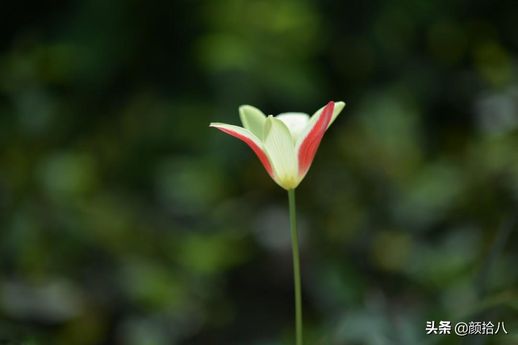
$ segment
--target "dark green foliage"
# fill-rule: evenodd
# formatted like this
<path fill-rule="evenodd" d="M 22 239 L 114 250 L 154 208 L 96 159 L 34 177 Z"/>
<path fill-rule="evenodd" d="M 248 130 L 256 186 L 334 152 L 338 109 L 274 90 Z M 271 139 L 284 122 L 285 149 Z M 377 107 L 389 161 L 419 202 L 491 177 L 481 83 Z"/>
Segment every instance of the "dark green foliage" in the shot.
<path fill-rule="evenodd" d="M 292 343 L 292 280 L 286 194 L 272 182 L 248 147 L 208 127 L 211 120 L 238 124 L 238 105 L 251 103 L 270 113 L 301 111 L 311 113 L 331 99 L 349 104 L 325 137 L 310 172 L 297 191 L 303 262 L 303 294 L 307 343 L 321 345 L 518 344 L 518 237 L 518 33 L 516 1 L 376 1 L 372 2 L 239 0 L 159 1 L 7 1 L 0 9 L 0 344 L 275 345 Z M 433 320 L 504 322 L 510 334 L 473 339 L 425 334 L 425 322 Z"/>

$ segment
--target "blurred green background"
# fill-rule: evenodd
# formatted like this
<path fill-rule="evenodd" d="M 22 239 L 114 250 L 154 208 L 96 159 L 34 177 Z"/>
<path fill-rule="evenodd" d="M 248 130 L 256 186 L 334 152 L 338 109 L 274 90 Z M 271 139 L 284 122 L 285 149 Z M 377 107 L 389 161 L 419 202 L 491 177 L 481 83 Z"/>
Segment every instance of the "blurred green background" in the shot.
<path fill-rule="evenodd" d="M 291 257 L 285 192 L 273 183 L 247 146 L 207 126 L 211 120 L 239 124 L 238 105 L 252 103 L 271 115 L 291 110 L 312 113 L 330 100 L 344 100 L 349 104 L 328 132 L 307 177 L 297 190 L 303 261 L 303 292 L 307 345 L 518 344 L 518 69 L 518 1 L 299 1 L 248 0 L 144 1 L 131 0 L 39 1 L 2 2 L 0 13 L 0 344 L 279 345 L 293 344 L 293 310 Z M 425 323 L 432 320 L 505 322 L 507 334 L 474 338 L 425 334 Z"/>

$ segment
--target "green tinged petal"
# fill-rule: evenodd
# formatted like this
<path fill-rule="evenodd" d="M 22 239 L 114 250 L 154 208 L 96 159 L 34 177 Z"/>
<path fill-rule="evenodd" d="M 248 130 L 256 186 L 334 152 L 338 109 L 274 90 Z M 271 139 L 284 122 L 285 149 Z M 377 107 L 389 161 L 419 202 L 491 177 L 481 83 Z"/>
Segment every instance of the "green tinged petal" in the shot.
<path fill-rule="evenodd" d="M 298 169 L 298 162 L 293 141 L 289 130 L 282 121 L 271 116 L 266 119 L 265 130 L 265 135 L 264 146 L 272 164 L 275 174 L 276 181 L 282 188 L 289 189 L 295 188 L 299 184 Z"/>
<path fill-rule="evenodd" d="M 264 138 L 264 129 L 266 118 L 265 114 L 261 111 L 253 106 L 247 105 L 243 105 L 239 107 L 240 118 L 243 126 L 251 132 L 261 140 L 265 139 Z"/>

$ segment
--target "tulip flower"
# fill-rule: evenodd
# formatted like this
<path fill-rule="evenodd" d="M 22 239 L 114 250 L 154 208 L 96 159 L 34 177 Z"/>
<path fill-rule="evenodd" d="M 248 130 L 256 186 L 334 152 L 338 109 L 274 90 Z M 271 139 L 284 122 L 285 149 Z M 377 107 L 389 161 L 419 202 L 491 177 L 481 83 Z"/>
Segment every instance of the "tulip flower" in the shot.
<path fill-rule="evenodd" d="M 211 123 L 209 127 L 214 127 L 226 133 L 243 141 L 253 150 L 268 173 L 277 184 L 288 191 L 289 206 L 295 292 L 295 336 L 297 345 L 302 345 L 302 312 L 300 267 L 298 235 L 296 227 L 295 189 L 305 177 L 312 163 L 317 150 L 326 131 L 345 106 L 344 102 L 330 102 L 320 109 L 311 117 L 304 113 L 283 113 L 276 116 L 267 116 L 257 108 L 245 104 L 238 109 L 243 127 L 220 123 Z"/>
<path fill-rule="evenodd" d="M 276 116 L 266 116 L 258 109 L 252 106 L 244 105 L 239 108 L 240 115 L 243 127 L 220 123 L 211 123 L 210 126 L 218 129 L 245 142 L 255 153 L 272 179 L 283 188 L 287 190 L 295 189 L 307 174 L 322 138 L 327 129 L 345 106 L 345 102 L 329 102 L 326 106 L 320 109 L 311 117 L 304 113 L 283 113 Z"/>

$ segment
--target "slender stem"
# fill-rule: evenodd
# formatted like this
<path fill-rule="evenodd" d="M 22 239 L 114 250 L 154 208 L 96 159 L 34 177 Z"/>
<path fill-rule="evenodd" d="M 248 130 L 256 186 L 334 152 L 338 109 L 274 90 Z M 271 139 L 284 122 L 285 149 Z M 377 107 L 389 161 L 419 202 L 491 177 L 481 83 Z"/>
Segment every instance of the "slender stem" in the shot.
<path fill-rule="evenodd" d="M 298 235 L 296 225 L 296 214 L 295 191 L 296 190 L 292 189 L 288 190 L 289 206 L 290 222 L 292 246 L 293 264 L 295 294 L 295 311 L 296 325 L 295 329 L 296 341 L 296 345 L 303 345 L 302 305 L 301 298 L 301 279 L 300 268 L 299 245 Z"/>

